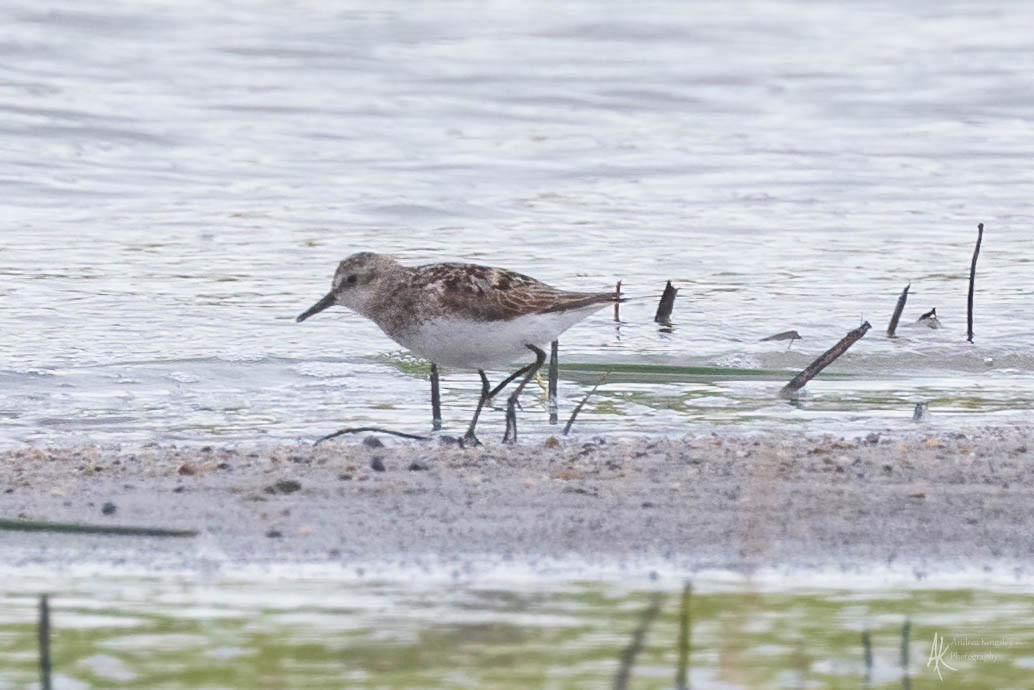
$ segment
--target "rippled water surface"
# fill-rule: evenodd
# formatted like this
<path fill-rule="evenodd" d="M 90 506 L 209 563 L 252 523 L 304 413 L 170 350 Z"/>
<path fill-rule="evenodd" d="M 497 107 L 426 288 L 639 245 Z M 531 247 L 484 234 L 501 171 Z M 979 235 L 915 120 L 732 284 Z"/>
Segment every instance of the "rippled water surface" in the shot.
<path fill-rule="evenodd" d="M 193 576 L 155 578 L 106 573 L 103 579 L 44 573 L 30 585 L 0 594 L 0 687 L 29 687 L 38 677 L 38 592 L 50 591 L 51 651 L 55 688 L 493 688 L 617 689 L 928 688 L 1026 688 L 1034 663 L 1031 598 L 1016 587 L 916 589 L 877 585 L 884 573 L 857 590 L 820 586 L 788 587 L 714 576 L 687 587 L 633 577 L 624 584 L 551 581 L 514 586 L 513 580 L 460 583 L 421 575 L 402 584 L 389 580 L 295 573 L 283 580 L 269 574 L 198 579 Z"/>
<path fill-rule="evenodd" d="M 630 297 L 617 326 L 605 310 L 565 334 L 561 344 L 561 416 L 611 369 L 577 424 L 581 431 L 671 432 L 724 425 L 857 429 L 909 423 L 915 402 L 929 401 L 932 425 L 993 424 L 1030 415 L 1034 363 L 1031 219 L 1034 200 L 1033 6 L 1028 4 L 774 2 L 537 3 L 22 2 L 0 7 L 0 276 L 0 443 L 299 438 L 347 425 L 376 424 L 420 432 L 429 426 L 425 373 L 370 323 L 340 308 L 300 325 L 292 318 L 326 292 L 336 261 L 361 248 L 394 253 L 407 262 L 466 260 L 505 266 L 571 289 L 609 289 L 619 278 Z M 782 383 L 864 318 L 874 329 L 795 408 L 776 400 Z M 446 371 L 444 402 L 447 427 L 461 429 L 472 408 L 477 376 Z M 968 270 L 978 221 L 987 227 L 977 275 L 975 344 L 965 343 Z M 669 278 L 680 290 L 671 334 L 652 322 L 656 299 Z M 898 294 L 911 281 L 912 293 L 897 340 L 882 335 Z M 549 433 L 541 407 L 528 395 L 524 429 Z M 792 327 L 805 337 L 791 347 L 758 339 Z M 934 306 L 945 327 L 933 331 L 910 323 Z M 501 414 L 491 412 L 484 423 L 501 427 Z"/>

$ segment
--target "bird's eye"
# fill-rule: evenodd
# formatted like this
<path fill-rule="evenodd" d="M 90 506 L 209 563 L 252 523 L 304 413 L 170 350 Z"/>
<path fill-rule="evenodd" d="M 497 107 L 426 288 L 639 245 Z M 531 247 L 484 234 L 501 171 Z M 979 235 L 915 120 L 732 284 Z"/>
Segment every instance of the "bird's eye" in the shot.
<path fill-rule="evenodd" d="M 347 284 L 352 285 L 356 283 L 357 281 L 357 276 L 354 274 L 347 276 L 346 281 Z"/>

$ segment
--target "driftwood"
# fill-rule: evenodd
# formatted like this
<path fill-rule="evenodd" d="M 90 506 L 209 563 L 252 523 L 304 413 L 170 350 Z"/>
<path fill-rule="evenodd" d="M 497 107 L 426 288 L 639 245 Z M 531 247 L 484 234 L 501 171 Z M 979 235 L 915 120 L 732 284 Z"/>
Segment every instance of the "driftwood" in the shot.
<path fill-rule="evenodd" d="M 900 319 L 906 304 L 910 287 L 910 282 L 902 291 L 897 301 L 895 309 L 887 329 L 887 336 L 893 338 Z"/>
<path fill-rule="evenodd" d="M 972 343 L 974 335 L 973 328 L 973 314 L 974 292 L 976 266 L 981 246 L 982 238 L 984 227 L 982 222 L 978 226 L 978 236 L 971 261 L 969 287 L 967 306 L 967 341 Z"/>
<path fill-rule="evenodd" d="M 827 366 L 838 358 L 845 352 L 872 327 L 867 321 L 851 331 L 835 345 L 820 356 L 782 388 L 779 395 L 784 398 L 793 398 L 798 391 Z"/>

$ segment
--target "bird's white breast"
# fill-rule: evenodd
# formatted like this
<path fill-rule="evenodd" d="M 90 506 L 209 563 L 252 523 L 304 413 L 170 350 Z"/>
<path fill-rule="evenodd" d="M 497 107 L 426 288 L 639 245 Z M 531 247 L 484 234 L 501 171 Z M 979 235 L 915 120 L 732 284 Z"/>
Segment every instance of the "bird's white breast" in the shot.
<path fill-rule="evenodd" d="M 417 328 L 393 336 L 397 342 L 418 355 L 440 365 L 465 369 L 483 369 L 531 357 L 527 345 L 545 346 L 566 330 L 604 305 L 592 305 L 592 307 L 578 310 L 527 315 L 504 321 L 475 321 L 463 319 L 443 318 L 426 321 Z"/>

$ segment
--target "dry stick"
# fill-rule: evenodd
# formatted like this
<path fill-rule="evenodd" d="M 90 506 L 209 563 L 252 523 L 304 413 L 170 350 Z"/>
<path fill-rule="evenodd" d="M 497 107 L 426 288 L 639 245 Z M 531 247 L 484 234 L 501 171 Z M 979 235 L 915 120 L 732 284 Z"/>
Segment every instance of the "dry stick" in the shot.
<path fill-rule="evenodd" d="M 671 280 L 667 282 L 661 297 L 654 319 L 655 322 L 664 326 L 672 326 L 670 318 L 673 310 L 676 295 L 678 290 L 672 286 Z"/>
<path fill-rule="evenodd" d="M 386 434 L 416 440 L 430 440 L 430 437 L 419 435 L 400 432 L 378 427 L 358 427 L 354 428 L 345 428 L 321 438 L 314 442 L 312 446 L 316 446 L 325 441 L 347 434 L 367 432 Z"/>
<path fill-rule="evenodd" d="M 576 406 L 573 411 L 562 432 L 565 436 L 569 434 L 575 420 L 582 408 L 593 394 L 594 394 L 600 385 L 604 383 L 609 375 L 609 372 L 605 372 L 601 378 Z"/>
<path fill-rule="evenodd" d="M 887 336 L 892 338 L 895 337 L 896 329 L 906 304 L 910 287 L 910 282 L 900 295 L 897 301 L 895 309 L 887 329 Z"/>
<path fill-rule="evenodd" d="M 973 313 L 974 291 L 976 265 L 980 250 L 984 226 L 982 222 L 978 226 L 978 236 L 971 263 L 968 297 L 967 325 L 967 339 L 969 343 L 973 343 Z"/>
<path fill-rule="evenodd" d="M 554 340 L 551 344 L 549 365 L 548 372 L 547 395 L 547 404 L 549 416 L 549 422 L 552 426 L 558 423 L 558 405 L 557 401 L 558 395 L 558 340 Z"/>
<path fill-rule="evenodd" d="M 51 690 L 51 667 L 50 644 L 50 623 L 48 594 L 40 596 L 39 611 L 38 641 L 40 650 L 40 666 L 41 686 L 42 690 Z"/>
<path fill-rule="evenodd" d="M 17 531 L 98 534 L 124 536 L 183 537 L 194 537 L 199 533 L 195 530 L 173 529 L 131 526 L 118 526 L 40 521 L 0 519 L 0 530 Z"/>
<path fill-rule="evenodd" d="M 651 603 L 643 613 L 640 625 L 636 628 L 628 645 L 622 653 L 617 674 L 616 674 L 613 686 L 615 690 L 627 690 L 632 667 L 636 657 L 641 650 L 646 633 L 659 613 L 663 595 L 659 593 L 654 593 L 651 598 Z"/>
<path fill-rule="evenodd" d="M 787 398 L 792 398 L 800 388 L 804 386 L 827 366 L 838 358 L 845 352 L 872 327 L 867 321 L 851 331 L 835 345 L 824 353 L 786 384 L 780 392 L 780 397 Z"/>
<path fill-rule="evenodd" d="M 688 672 L 691 641 L 691 629 L 690 606 L 692 586 L 690 582 L 686 582 L 683 589 L 680 610 L 678 646 L 678 664 L 676 678 L 676 690 L 689 690 Z"/>
<path fill-rule="evenodd" d="M 431 394 L 432 414 L 432 427 L 433 431 L 439 431 L 442 427 L 442 423 L 440 393 L 440 383 L 438 369 L 436 364 L 432 363 L 430 371 Z"/>

